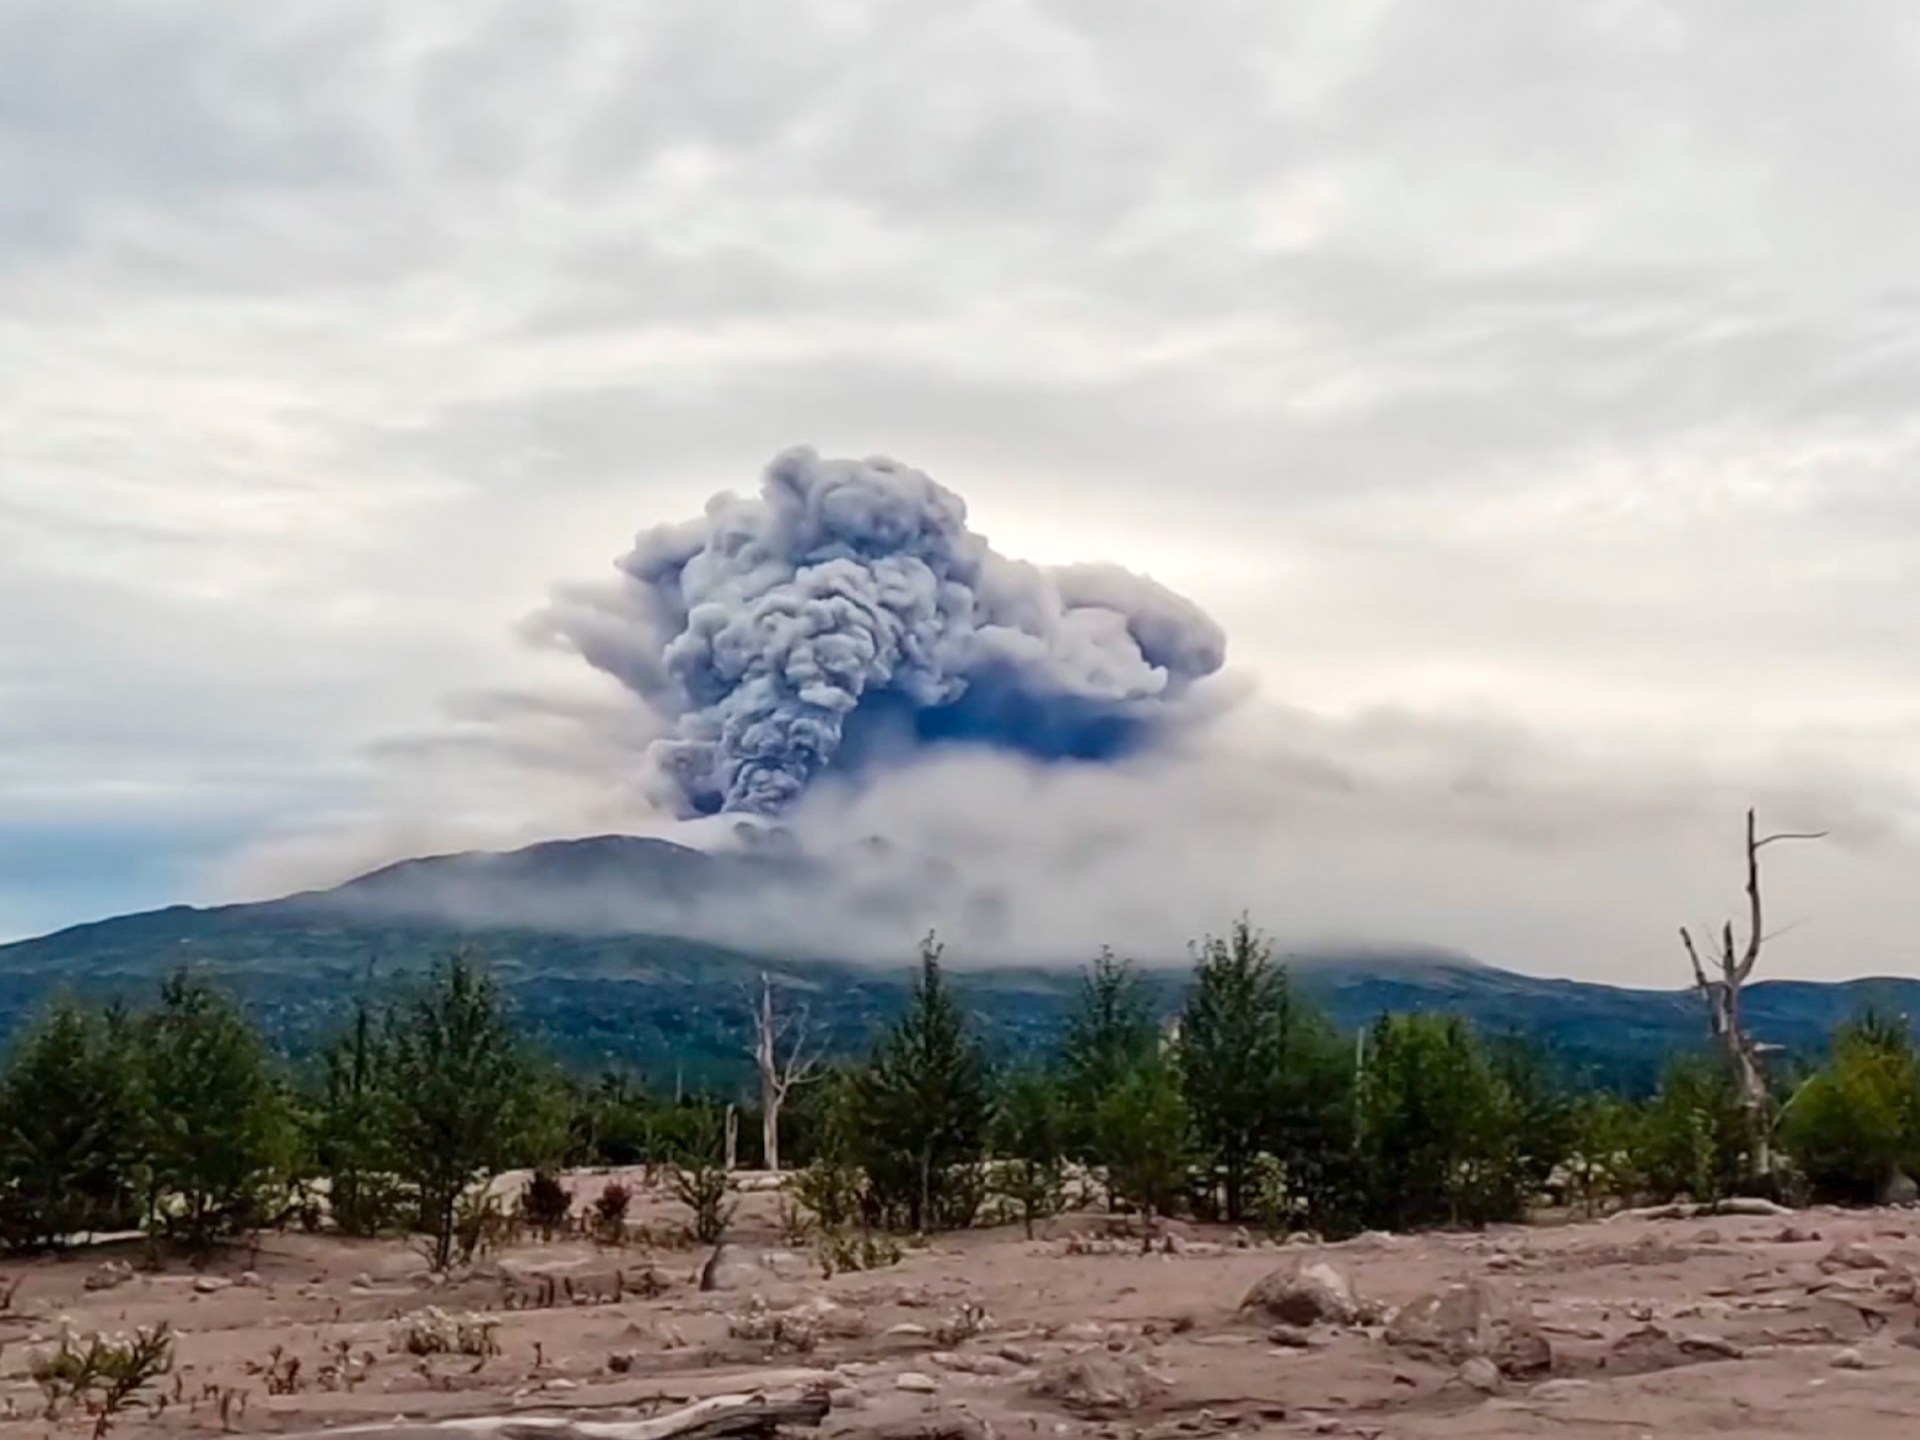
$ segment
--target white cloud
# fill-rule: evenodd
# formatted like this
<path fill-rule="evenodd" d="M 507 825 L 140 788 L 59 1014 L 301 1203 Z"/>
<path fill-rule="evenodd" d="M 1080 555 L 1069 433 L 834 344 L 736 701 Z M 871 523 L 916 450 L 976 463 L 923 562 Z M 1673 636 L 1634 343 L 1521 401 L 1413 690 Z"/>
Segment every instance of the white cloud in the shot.
<path fill-rule="evenodd" d="M 1272 869 L 1321 878 L 1391 930 L 1599 970 L 1627 945 L 1595 912 L 1664 934 L 1681 890 L 1715 892 L 1714 859 L 1746 793 L 1817 790 L 1837 813 L 1902 811 L 1920 772 L 1920 701 L 1908 661 L 1920 639 L 1920 489 L 1914 425 L 1920 19 L 1898 4 L 1477 6 L 977 0 L 934 12 L 878 3 L 537 3 L 68 5 L 0 3 L 0 735 L 0 934 L 150 900 L 167 884 L 204 897 L 433 839 L 642 826 L 617 778 L 634 727 L 589 680 L 520 644 L 513 629 L 554 581 L 595 574 L 639 526 L 688 514 L 787 444 L 898 455 L 960 490 L 1000 549 L 1049 561 L 1116 558 L 1195 595 L 1227 625 L 1234 663 L 1343 755 L 1353 718 L 1388 706 L 1437 737 L 1477 715 L 1579 779 L 1515 778 L 1526 804 L 1583 811 L 1612 795 L 1714 797 L 1699 851 L 1623 821 L 1544 884 L 1538 857 L 1478 839 L 1480 820 L 1412 779 L 1445 893 L 1396 883 L 1410 844 L 1333 839 L 1400 813 L 1372 799 L 1365 825 L 1323 812 L 1235 842 Z M 1912 928 L 1883 863 L 1832 846 L 1830 895 L 1890 938 Z M 447 696 L 502 691 L 550 698 L 570 720 L 440 718 Z M 1810 969 L 1910 966 L 1895 939 L 1807 953 Z M 21 861 L 54 826 L 87 884 L 65 888 Z M 1062 825 L 1104 803 L 1060 777 Z M 169 824 L 199 838 L 162 867 Z M 432 765 L 393 744 L 438 733 Z M 1472 770 L 1475 738 L 1440 768 Z"/>

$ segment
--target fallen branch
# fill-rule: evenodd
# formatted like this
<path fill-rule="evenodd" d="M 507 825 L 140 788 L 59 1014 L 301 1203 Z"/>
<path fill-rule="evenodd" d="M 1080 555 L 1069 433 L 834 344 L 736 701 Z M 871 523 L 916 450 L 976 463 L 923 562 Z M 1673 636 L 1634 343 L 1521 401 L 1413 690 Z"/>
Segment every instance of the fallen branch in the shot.
<path fill-rule="evenodd" d="M 830 1411 L 830 1397 L 823 1391 L 777 1401 L 761 1395 L 721 1394 L 644 1421 L 591 1421 L 520 1415 L 487 1415 L 432 1422 L 396 1422 L 304 1432 L 282 1436 L 278 1440 L 459 1440 L 472 1435 L 497 1440 L 771 1440 L 782 1426 L 817 1427 Z"/>

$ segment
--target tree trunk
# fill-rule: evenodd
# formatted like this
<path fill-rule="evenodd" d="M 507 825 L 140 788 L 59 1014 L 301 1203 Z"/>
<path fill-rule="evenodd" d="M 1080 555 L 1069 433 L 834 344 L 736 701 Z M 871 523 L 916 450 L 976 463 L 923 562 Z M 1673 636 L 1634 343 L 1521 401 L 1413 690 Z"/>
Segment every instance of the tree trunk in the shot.
<path fill-rule="evenodd" d="M 1689 929 L 1682 927 L 1680 934 L 1692 965 L 1696 986 L 1707 1006 L 1712 1032 L 1724 1045 L 1750 1135 L 1749 1175 L 1760 1179 L 1772 1174 L 1767 1084 L 1758 1046 L 1746 1030 L 1741 1012 L 1741 994 L 1756 965 L 1765 939 L 1759 857 L 1763 847 L 1781 840 L 1809 840 L 1823 838 L 1826 832 L 1780 832 L 1762 837 L 1758 834 L 1756 811 L 1747 810 L 1745 828 L 1746 893 L 1748 901 L 1748 934 L 1744 949 L 1737 947 L 1733 921 L 1724 924 L 1713 960 L 1718 976 L 1711 976 Z"/>

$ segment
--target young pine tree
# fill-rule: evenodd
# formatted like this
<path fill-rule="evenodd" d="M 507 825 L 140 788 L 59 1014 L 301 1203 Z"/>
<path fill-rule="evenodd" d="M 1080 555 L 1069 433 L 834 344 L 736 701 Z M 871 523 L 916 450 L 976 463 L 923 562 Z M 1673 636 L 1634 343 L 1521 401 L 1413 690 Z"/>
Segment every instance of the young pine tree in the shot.
<path fill-rule="evenodd" d="M 1156 1055 L 1141 1064 L 1108 1091 L 1095 1114 L 1094 1151 L 1106 1170 L 1109 1188 L 1115 1199 L 1152 1217 L 1172 1214 L 1185 1200 L 1194 1153 L 1189 1112 L 1178 1074 L 1169 1062 Z"/>
<path fill-rule="evenodd" d="M 1632 1156 L 1634 1168 L 1652 1198 L 1663 1201 L 1684 1195 L 1702 1204 L 1718 1204 L 1734 1194 L 1750 1170 L 1749 1157 L 1754 1138 L 1748 1114 L 1731 1068 L 1719 1054 L 1682 1057 L 1667 1066 L 1658 1092 L 1644 1105 L 1635 1128 Z"/>
<path fill-rule="evenodd" d="M 1337 1161 L 1350 1149 L 1350 1063 L 1323 1019 L 1294 994 L 1284 969 L 1273 960 L 1271 944 L 1242 918 L 1224 939 L 1210 937 L 1197 953 L 1194 982 L 1181 1018 L 1180 1067 L 1196 1143 L 1222 1177 L 1227 1218 L 1238 1221 L 1248 1213 L 1255 1158 L 1264 1152 L 1276 1156 L 1289 1185 L 1308 1208 L 1330 1208 L 1343 1181 Z"/>
<path fill-rule="evenodd" d="M 81 1232 L 114 1221 L 126 1204 L 134 1155 L 135 1103 L 128 1057 L 110 1048 L 108 1026 L 102 1016 L 60 1003 L 27 1036 L 17 1041 L 0 1076 L 0 1172 L 7 1180 L 0 1198 L 0 1239 L 10 1248 L 49 1248 Z"/>
<path fill-rule="evenodd" d="M 417 1198 L 419 1228 L 431 1238 L 434 1267 L 444 1270 L 453 1258 L 460 1201 L 467 1190 L 513 1162 L 526 1124 L 530 1087 L 529 1068 L 495 983 L 466 956 L 456 955 L 434 967 L 423 987 L 388 1014 L 385 1039 L 388 1081 L 385 1113 L 394 1164 Z"/>
<path fill-rule="evenodd" d="M 1084 1159 L 1093 1140 L 1096 1115 L 1109 1094 L 1157 1054 L 1160 1038 L 1147 988 L 1130 964 L 1105 949 L 1083 976 L 1078 1005 L 1066 1022 L 1060 1046 L 1061 1089 L 1073 1149 Z"/>
<path fill-rule="evenodd" d="M 1060 1088 L 1053 1076 L 1043 1069 L 1029 1067 L 1004 1078 L 994 1099 L 990 1138 L 997 1165 L 996 1186 L 999 1193 L 1018 1207 L 1027 1237 L 1032 1238 L 1036 1221 L 1056 1215 L 1061 1207 L 1066 1120 Z"/>
<path fill-rule="evenodd" d="M 1476 1224 L 1519 1219 L 1530 1191 L 1522 1150 L 1522 1108 L 1516 1095 L 1497 1075 L 1471 1026 L 1456 1016 L 1416 1014 L 1383 1017 L 1370 1032 L 1360 1097 L 1362 1173 L 1367 1176 L 1368 1217 L 1385 1228 L 1407 1229 L 1439 1223 Z"/>
<path fill-rule="evenodd" d="M 219 1237 L 259 1225 L 272 1190 L 286 1179 L 294 1148 L 290 1110 L 261 1040 L 230 999 L 184 971 L 163 982 L 159 1007 L 137 1024 L 143 1147 L 149 1169 L 150 1201 L 161 1206 L 153 1220 L 195 1249 L 204 1249 Z"/>
<path fill-rule="evenodd" d="M 1786 1145 L 1820 1198 L 1848 1203 L 1875 1203 L 1895 1175 L 1920 1172 L 1920 1062 L 1907 1026 L 1870 1014 L 1836 1032 L 1830 1061 L 1800 1088 L 1781 1119 Z"/>
<path fill-rule="evenodd" d="M 403 1201 L 388 1124 L 391 1096 L 388 1046 L 370 1006 L 363 997 L 347 1030 L 325 1045 L 321 1055 L 322 1087 L 314 1107 L 311 1146 L 318 1170 L 329 1182 L 330 1209 L 335 1223 L 346 1235 L 373 1236 L 399 1221 Z"/>
<path fill-rule="evenodd" d="M 904 1219 L 916 1231 L 970 1224 L 980 1194 L 975 1169 L 981 1159 L 988 1116 L 987 1079 L 985 1062 L 941 968 L 941 946 L 931 936 L 922 945 L 921 966 L 907 1013 L 877 1043 L 870 1061 L 854 1079 L 854 1108 L 870 1187 L 881 1209 Z"/>

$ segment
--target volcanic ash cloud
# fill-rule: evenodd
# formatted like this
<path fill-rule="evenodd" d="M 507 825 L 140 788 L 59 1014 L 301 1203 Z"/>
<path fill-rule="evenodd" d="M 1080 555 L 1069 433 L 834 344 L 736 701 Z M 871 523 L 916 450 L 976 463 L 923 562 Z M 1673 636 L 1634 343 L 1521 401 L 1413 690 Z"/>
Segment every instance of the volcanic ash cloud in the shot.
<path fill-rule="evenodd" d="M 1196 605 L 1151 580 L 1111 565 L 1042 567 L 1004 557 L 967 526 L 965 502 L 921 472 L 888 459 L 833 460 L 796 448 L 773 459 L 754 498 L 720 493 L 698 520 L 646 530 L 617 564 L 617 582 L 563 589 L 540 618 L 540 629 L 625 685 L 659 716 L 665 733 L 649 751 L 666 797 L 681 813 L 781 812 L 823 772 L 906 762 L 924 746 L 967 742 L 1051 760 L 1101 761 L 1132 753 L 1183 721 L 1187 688 L 1223 665 L 1225 635 Z"/>

